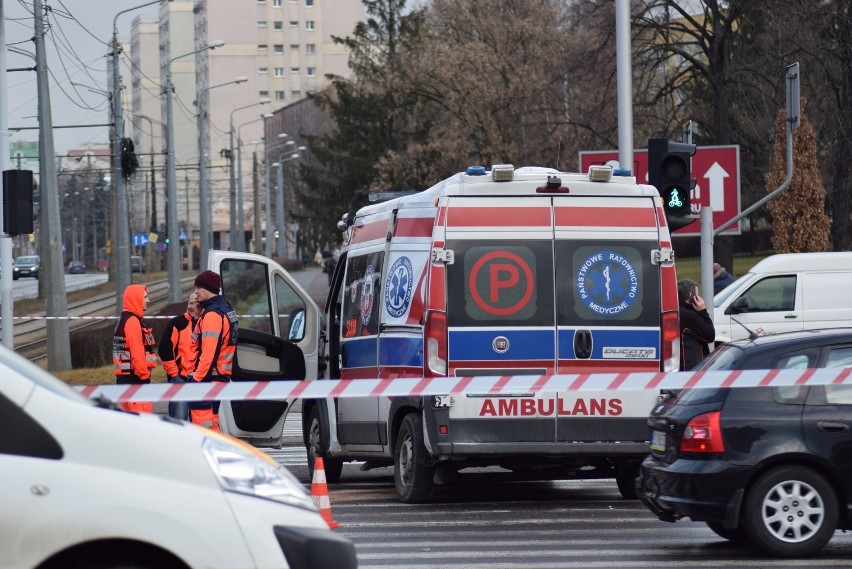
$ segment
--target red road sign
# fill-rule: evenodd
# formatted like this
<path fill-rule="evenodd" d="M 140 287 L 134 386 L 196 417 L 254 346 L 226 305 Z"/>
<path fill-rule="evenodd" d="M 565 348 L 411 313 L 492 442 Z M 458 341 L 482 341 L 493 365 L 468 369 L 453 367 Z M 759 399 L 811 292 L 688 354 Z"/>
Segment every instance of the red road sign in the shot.
<path fill-rule="evenodd" d="M 711 206 L 713 210 L 713 224 L 715 228 L 737 216 L 741 211 L 741 202 L 739 164 L 739 146 L 735 145 L 698 147 L 692 159 L 692 175 L 696 180 L 696 186 L 691 193 L 691 208 L 693 214 L 698 215 L 702 207 Z M 579 152 L 580 172 L 587 172 L 590 166 L 608 164 L 618 165 L 618 150 L 609 151 L 583 151 Z M 634 154 L 634 164 L 632 170 L 640 183 L 648 184 L 648 156 L 647 149 L 635 149 Z M 700 223 L 696 221 L 674 232 L 678 236 L 700 235 Z M 741 233 L 740 224 L 736 223 L 723 231 L 721 235 L 737 235 Z"/>

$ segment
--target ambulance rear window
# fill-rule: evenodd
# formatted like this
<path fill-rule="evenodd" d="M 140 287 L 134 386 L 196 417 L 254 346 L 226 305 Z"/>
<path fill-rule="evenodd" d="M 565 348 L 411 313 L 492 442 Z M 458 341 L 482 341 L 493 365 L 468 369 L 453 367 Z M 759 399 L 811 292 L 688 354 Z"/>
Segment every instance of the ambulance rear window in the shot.
<path fill-rule="evenodd" d="M 447 244 L 455 253 L 455 262 L 448 266 L 448 322 L 450 326 L 486 326 L 493 325 L 554 326 L 553 294 L 553 261 L 552 242 L 541 240 L 513 240 L 511 246 L 501 242 L 483 240 L 464 240 Z"/>
<path fill-rule="evenodd" d="M 586 240 L 557 240 L 555 247 L 557 262 L 557 300 L 558 320 L 559 326 L 659 326 L 660 316 L 660 297 L 659 268 L 651 264 L 651 249 L 658 246 L 656 241 L 602 241 L 593 244 Z"/>

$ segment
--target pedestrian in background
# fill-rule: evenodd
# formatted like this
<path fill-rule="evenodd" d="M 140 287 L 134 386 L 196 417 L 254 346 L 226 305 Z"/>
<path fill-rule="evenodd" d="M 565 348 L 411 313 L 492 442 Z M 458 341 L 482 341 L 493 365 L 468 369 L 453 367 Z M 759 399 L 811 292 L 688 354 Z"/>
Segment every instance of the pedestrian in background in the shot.
<path fill-rule="evenodd" d="M 117 384 L 150 384 L 151 370 L 157 366 L 157 357 L 155 353 L 155 342 L 152 330 L 143 319 L 149 300 L 147 286 L 139 284 L 131 284 L 125 290 L 123 296 L 123 309 L 114 330 L 113 345 L 113 355 L 114 371 Z M 125 410 L 135 412 L 153 412 L 152 402 L 127 402 L 121 404 Z"/>
<path fill-rule="evenodd" d="M 714 295 L 717 294 L 726 287 L 734 282 L 733 276 L 729 273 L 718 263 L 713 263 L 714 279 Z"/>
<path fill-rule="evenodd" d="M 230 381 L 238 335 L 238 323 L 236 313 L 228 302 L 219 294 L 221 287 L 221 277 L 213 271 L 207 270 L 198 275 L 195 280 L 195 289 L 202 312 L 196 323 L 194 334 L 197 350 L 195 366 L 189 378 L 197 382 Z M 190 402 L 191 422 L 219 431 L 219 402 L 215 401 Z"/>
<path fill-rule="evenodd" d="M 690 370 L 710 352 L 708 344 L 715 340 L 715 328 L 705 306 L 704 300 L 698 293 L 698 285 L 696 281 L 689 279 L 684 279 L 678 282 L 679 311 L 681 350 L 681 370 Z"/>
<path fill-rule="evenodd" d="M 186 312 L 171 319 L 164 330 L 159 343 L 158 353 L 168 379 L 168 383 L 186 383 L 190 374 L 194 370 L 197 348 L 193 340 L 193 332 L 200 313 L 197 293 L 193 292 L 188 299 Z M 168 406 L 168 413 L 171 417 L 186 421 L 190 420 L 189 406 L 187 402 L 170 402 Z"/>

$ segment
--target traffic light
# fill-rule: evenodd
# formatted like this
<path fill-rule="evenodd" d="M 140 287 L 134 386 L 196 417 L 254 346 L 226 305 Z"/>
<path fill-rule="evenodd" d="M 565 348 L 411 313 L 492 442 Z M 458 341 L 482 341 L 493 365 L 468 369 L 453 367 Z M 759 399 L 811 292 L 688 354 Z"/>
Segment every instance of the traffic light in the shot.
<path fill-rule="evenodd" d="M 278 240 L 280 237 L 280 233 L 278 230 L 274 230 L 274 231 L 273 235 L 275 240 Z"/>
<path fill-rule="evenodd" d="M 671 230 L 690 224 L 695 218 L 691 217 L 690 194 L 691 189 L 695 186 L 696 180 L 691 177 L 691 169 L 690 158 L 696 151 L 696 146 L 691 144 L 670 142 L 666 139 L 648 139 L 648 183 L 657 188 L 663 201 L 664 210 Z"/>

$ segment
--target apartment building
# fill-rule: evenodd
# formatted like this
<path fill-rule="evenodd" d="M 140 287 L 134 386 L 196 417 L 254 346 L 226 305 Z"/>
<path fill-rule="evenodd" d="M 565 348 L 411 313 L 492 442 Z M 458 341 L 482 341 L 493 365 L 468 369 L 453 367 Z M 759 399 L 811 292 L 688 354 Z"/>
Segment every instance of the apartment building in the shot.
<path fill-rule="evenodd" d="M 264 116 L 327 86 L 326 74 L 348 75 L 347 55 L 343 47 L 333 43 L 332 36 L 348 36 L 365 15 L 361 0 L 177 0 L 162 4 L 159 13 L 136 17 L 131 28 L 130 67 L 133 117 L 126 117 L 126 134 L 132 133 L 143 170 L 150 167 L 150 152 L 153 148 L 156 190 L 147 192 L 157 196 L 158 219 L 165 223 L 165 166 L 162 122 L 165 115 L 163 85 L 167 67 L 171 71 L 177 183 L 177 212 L 182 231 L 194 236 L 196 245 L 199 237 L 198 162 L 206 164 L 211 209 L 214 247 L 226 248 L 231 245 L 228 237 L 233 213 L 242 203 L 242 227 L 250 234 L 254 226 L 253 169 L 252 156 L 264 159 Z M 228 155 L 234 146 L 234 172 L 242 171 L 243 200 L 239 201 L 239 179 L 232 194 Z M 207 118 L 203 160 L 199 160 L 198 113 L 201 108 Z M 202 49 L 216 39 L 226 43 L 214 50 Z M 138 175 L 131 194 L 143 196 Z M 261 227 L 266 228 L 266 214 L 261 210 Z M 133 200 L 135 207 L 146 200 Z M 259 175 L 261 186 L 266 176 Z"/>

